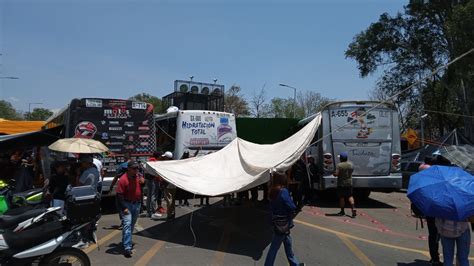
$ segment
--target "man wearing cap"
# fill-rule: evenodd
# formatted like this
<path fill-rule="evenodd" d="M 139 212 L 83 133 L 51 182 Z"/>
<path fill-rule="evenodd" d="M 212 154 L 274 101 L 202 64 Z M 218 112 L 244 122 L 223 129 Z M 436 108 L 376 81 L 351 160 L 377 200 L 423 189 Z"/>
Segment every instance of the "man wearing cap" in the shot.
<path fill-rule="evenodd" d="M 352 214 L 352 218 L 356 218 L 356 211 L 354 205 L 354 199 L 352 193 L 353 189 L 352 188 L 352 179 L 353 167 L 352 163 L 348 161 L 348 156 L 346 152 L 342 152 L 339 156 L 340 162 L 336 167 L 336 171 L 333 175 L 337 177 L 337 192 L 339 199 L 339 205 L 341 210 L 338 214 L 340 217 L 345 215 L 344 209 L 345 205 L 345 198 L 348 198 L 349 202 L 351 206 Z"/>
<path fill-rule="evenodd" d="M 127 167 L 127 172 L 120 177 L 116 190 L 116 193 L 122 218 L 122 241 L 124 248 L 124 256 L 128 258 L 132 257 L 132 234 L 137 219 L 140 212 L 142 191 L 141 186 L 145 182 L 143 177 L 139 177 L 139 164 L 134 161 L 129 161 Z"/>
<path fill-rule="evenodd" d="M 90 186 L 99 192 L 98 195 L 100 196 L 101 189 L 99 186 L 100 176 L 99 172 L 97 168 L 93 162 L 93 157 L 89 154 L 81 154 L 79 158 L 81 174 L 76 182 L 76 186 Z M 88 226 L 84 227 L 83 232 L 84 238 L 79 246 L 83 248 L 87 247 L 89 242 L 93 242 L 95 238 L 94 233 L 97 230 L 96 225 L 97 220 L 92 220 Z"/>
<path fill-rule="evenodd" d="M 100 179 L 100 175 L 98 170 L 93 163 L 93 158 L 92 156 L 88 154 L 83 154 L 85 155 L 81 155 L 79 159 L 82 172 L 77 182 L 78 186 L 84 186 L 89 185 L 95 188 L 96 189 L 98 189 L 99 179 Z"/>

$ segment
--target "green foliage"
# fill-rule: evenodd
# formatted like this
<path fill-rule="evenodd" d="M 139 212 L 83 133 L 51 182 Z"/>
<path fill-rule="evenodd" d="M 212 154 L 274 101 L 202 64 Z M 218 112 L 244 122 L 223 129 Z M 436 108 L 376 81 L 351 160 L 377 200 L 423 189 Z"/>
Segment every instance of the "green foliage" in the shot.
<path fill-rule="evenodd" d="M 417 81 L 429 75 L 437 69 L 458 56 L 474 47 L 474 1 L 411 1 L 404 9 L 404 13 L 399 13 L 392 17 L 386 13 L 382 14 L 377 22 L 373 23 L 365 30 L 355 36 L 345 53 L 346 57 L 355 59 L 361 76 L 365 77 L 379 70 L 383 73 L 379 79 L 372 97 L 387 99 L 392 95 L 400 94 L 393 99 L 400 112 L 402 127 L 415 127 L 420 121 L 412 117 L 421 115 L 423 109 L 449 112 L 469 112 L 468 106 L 472 106 L 474 97 L 472 93 L 474 86 L 472 74 L 473 70 L 474 54 L 470 55 L 452 66 L 446 71 L 442 71 L 417 87 L 409 91 L 401 93 L 407 87 Z M 454 127 L 460 126 L 461 121 L 457 119 L 453 120 L 444 115 L 438 115 L 428 121 L 432 123 L 431 130 L 434 126 L 438 129 L 433 131 L 439 135 Z M 464 109 L 456 107 L 460 100 L 469 101 Z M 470 92 L 464 93 L 462 83 Z M 473 97 L 465 97 L 466 93 Z"/>
<path fill-rule="evenodd" d="M 236 117 L 249 116 L 250 114 L 250 110 L 247 101 L 246 101 L 241 93 L 241 88 L 237 85 L 233 85 L 226 93 L 224 100 L 225 104 L 225 112 L 233 113 Z"/>
<path fill-rule="evenodd" d="M 163 113 L 164 111 L 164 107 L 161 99 L 155 96 L 145 93 L 141 93 L 139 94 L 138 94 L 129 98 L 129 100 L 133 100 L 140 101 L 152 104 L 154 107 L 154 113 Z"/>
<path fill-rule="evenodd" d="M 18 113 L 13 107 L 10 102 L 4 100 L 0 100 L 0 118 L 10 120 L 21 120 L 21 116 Z"/>
<path fill-rule="evenodd" d="M 276 97 L 272 99 L 270 104 L 269 111 L 269 117 L 282 118 L 303 118 L 311 115 L 321 111 L 323 107 L 334 100 L 329 99 L 320 95 L 322 94 L 311 91 L 300 92 L 297 93 L 296 106 L 293 98 L 287 98 L 285 99 Z"/>
<path fill-rule="evenodd" d="M 49 117 L 53 115 L 53 112 L 47 109 L 43 108 L 34 108 L 32 112 L 30 113 L 27 112 L 25 115 L 25 120 L 34 121 L 44 121 L 48 119 Z"/>

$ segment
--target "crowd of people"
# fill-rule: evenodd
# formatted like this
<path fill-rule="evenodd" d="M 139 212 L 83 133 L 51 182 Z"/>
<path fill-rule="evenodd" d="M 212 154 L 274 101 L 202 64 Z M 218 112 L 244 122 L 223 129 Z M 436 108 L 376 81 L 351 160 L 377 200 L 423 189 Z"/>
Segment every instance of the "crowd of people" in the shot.
<path fill-rule="evenodd" d="M 300 265 L 293 251 L 290 230 L 294 225 L 293 219 L 305 204 L 313 203 L 315 198 L 312 180 L 320 179 L 324 172 L 315 162 L 313 157 L 302 155 L 290 169 L 283 173 L 273 173 L 268 183 L 250 190 L 224 196 L 224 205 L 241 204 L 245 201 L 250 202 L 258 202 L 259 189 L 263 189 L 264 198 L 259 202 L 269 203 L 272 218 L 273 238 L 264 265 L 273 265 L 278 250 L 283 242 L 289 265 Z M 159 176 L 144 172 L 141 164 L 127 156 L 125 162 L 119 165 L 116 176 L 111 185 L 111 191 L 115 186 L 117 210 L 119 214 L 123 248 L 125 257 L 131 257 L 133 252 L 132 243 L 132 233 L 140 213 L 144 210 L 148 218 L 171 220 L 175 219 L 175 202 L 179 201 L 178 205 L 189 206 L 189 200 L 193 195 L 176 187 Z M 43 164 L 40 157 L 40 149 L 27 152 L 18 150 L 0 157 L 0 166 L 3 170 L 1 178 L 8 183 L 7 177 L 15 180 L 14 191 L 23 191 L 36 187 L 43 187 L 43 200 L 54 207 L 63 207 L 66 200 L 66 192 L 69 188 L 79 186 L 92 186 L 100 195 L 104 170 L 99 155 L 83 154 L 78 157 L 70 157 L 66 159 L 53 161 L 50 168 L 51 173 L 50 178 L 43 178 Z M 433 217 L 423 217 L 427 221 L 429 237 L 430 264 L 435 265 L 442 265 L 439 253 L 439 242 L 442 242 L 444 265 L 453 265 L 456 245 L 459 265 L 469 265 L 468 259 L 471 239 L 469 221 L 455 221 Z M 353 164 L 349 161 L 347 152 L 342 152 L 339 156 L 339 161 L 333 174 L 337 177 L 337 192 L 340 210 L 337 216 L 345 216 L 345 203 L 347 199 L 351 209 L 350 217 L 356 218 L 357 213 L 353 196 L 352 181 Z M 418 171 L 426 170 L 433 165 L 452 165 L 447 159 L 440 155 L 433 157 L 428 155 Z M 84 231 L 85 237 L 77 247 L 85 247 L 93 238 L 92 234 L 96 228 L 96 219 Z M 149 158 L 149 162 L 156 161 L 173 160 L 173 153 L 168 151 L 163 153 L 156 152 Z M 209 197 L 202 196 L 199 205 L 209 205 Z M 197 155 L 198 151 L 192 155 L 186 150 L 181 159 L 187 159 Z"/>

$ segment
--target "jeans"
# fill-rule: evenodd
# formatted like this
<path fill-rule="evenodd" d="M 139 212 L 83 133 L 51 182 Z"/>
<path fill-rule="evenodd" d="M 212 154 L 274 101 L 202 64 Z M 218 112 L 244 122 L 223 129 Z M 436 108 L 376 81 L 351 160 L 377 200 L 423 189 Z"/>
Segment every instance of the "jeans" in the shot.
<path fill-rule="evenodd" d="M 471 236 L 469 227 L 462 235 L 456 238 L 449 238 L 441 236 L 441 241 L 443 250 L 444 264 L 446 266 L 452 266 L 454 258 L 454 251 L 456 245 L 457 251 L 456 256 L 459 262 L 459 266 L 469 266 L 468 258 L 470 249 L 471 240 Z"/>
<path fill-rule="evenodd" d="M 154 213 L 157 208 L 158 197 L 162 197 L 161 196 L 159 192 L 160 188 L 159 187 L 159 182 L 158 182 L 153 179 L 149 180 L 147 178 L 146 182 L 147 190 L 147 197 L 146 204 L 147 214 L 150 216 Z"/>
<path fill-rule="evenodd" d="M 125 202 L 125 205 L 128 210 L 128 212 L 126 215 L 121 209 L 122 221 L 122 227 L 123 225 L 122 234 L 122 242 L 125 250 L 131 250 L 132 248 L 132 235 L 135 225 L 136 222 L 140 212 L 140 202 L 134 203 L 129 202 Z"/>
<path fill-rule="evenodd" d="M 428 239 L 429 249 L 431 260 L 434 262 L 438 262 L 440 261 L 439 252 L 438 253 L 439 247 L 439 236 L 437 228 L 435 224 L 435 218 L 433 217 L 426 217 L 427 225 L 429 234 Z"/>
<path fill-rule="evenodd" d="M 265 266 L 273 266 L 278 251 L 280 247 L 282 242 L 283 242 L 285 251 L 288 261 L 291 266 L 295 266 L 300 264 L 299 263 L 293 252 L 292 247 L 292 240 L 290 234 L 284 235 L 283 233 L 282 235 L 278 234 L 273 234 L 273 237 L 272 242 L 265 261 Z"/>

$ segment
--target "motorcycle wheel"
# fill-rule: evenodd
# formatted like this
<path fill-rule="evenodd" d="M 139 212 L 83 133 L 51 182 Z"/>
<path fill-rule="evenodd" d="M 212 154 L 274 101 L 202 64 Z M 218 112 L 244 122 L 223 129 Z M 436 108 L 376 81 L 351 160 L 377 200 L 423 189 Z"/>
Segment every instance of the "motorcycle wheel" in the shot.
<path fill-rule="evenodd" d="M 40 266 L 53 265 L 74 265 L 89 266 L 91 265 L 89 257 L 81 250 L 74 248 L 59 248 L 52 253 L 46 256 L 41 260 L 39 264 Z"/>

